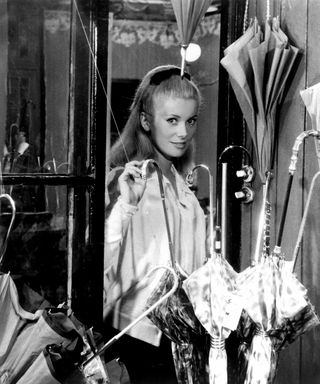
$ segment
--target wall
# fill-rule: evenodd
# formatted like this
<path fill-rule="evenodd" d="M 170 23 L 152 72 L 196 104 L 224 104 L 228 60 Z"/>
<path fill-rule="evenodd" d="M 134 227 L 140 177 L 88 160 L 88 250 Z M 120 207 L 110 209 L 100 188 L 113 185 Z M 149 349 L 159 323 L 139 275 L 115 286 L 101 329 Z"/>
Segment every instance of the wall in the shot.
<path fill-rule="evenodd" d="M 277 139 L 276 161 L 270 196 L 272 207 L 271 238 L 271 249 L 275 243 L 288 180 L 288 168 L 292 151 L 292 147 L 296 138 L 302 131 L 311 129 L 311 122 L 300 95 L 300 91 L 320 81 L 319 63 L 320 59 L 319 31 L 320 5 L 319 0 L 273 0 L 271 4 L 271 15 L 280 17 L 281 27 L 289 38 L 291 44 L 299 48 L 302 53 L 293 77 L 290 81 L 288 90 L 279 114 L 279 133 Z M 320 326 L 305 334 L 281 353 L 279 369 L 276 383 L 305 384 L 318 384 L 320 380 L 320 365 L 319 361 L 320 351 Z M 312 177 L 319 169 L 315 154 L 314 140 L 309 138 L 301 148 L 291 193 L 281 246 L 287 261 L 291 259 Z M 308 290 L 309 297 L 318 312 L 320 308 L 320 261 L 319 257 L 320 245 L 320 220 L 319 181 L 317 182 L 305 229 L 302 247 L 302 251 L 299 255 L 295 271 L 298 277 Z M 257 178 L 254 185 L 257 195 L 255 201 L 252 206 L 243 206 L 242 213 L 242 242 L 241 246 L 242 264 L 242 269 L 249 265 L 255 245 L 262 190 L 262 184 Z M 266 2 L 258 1 L 249 1 L 249 18 L 257 14 L 259 21 L 264 20 L 266 12 Z"/>

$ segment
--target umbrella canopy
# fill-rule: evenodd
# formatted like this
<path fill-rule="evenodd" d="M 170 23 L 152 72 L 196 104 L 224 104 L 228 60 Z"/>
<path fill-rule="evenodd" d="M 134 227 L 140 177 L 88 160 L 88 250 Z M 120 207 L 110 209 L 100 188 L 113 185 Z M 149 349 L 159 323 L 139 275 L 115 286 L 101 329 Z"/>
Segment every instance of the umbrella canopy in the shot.
<path fill-rule="evenodd" d="M 244 34 L 235 42 L 225 50 L 221 63 L 229 74 L 231 84 L 247 125 L 250 135 L 253 141 L 260 178 L 264 186 L 263 198 L 258 230 L 256 248 L 253 261 L 257 262 L 259 258 L 260 246 L 264 222 L 265 212 L 269 204 L 268 196 L 275 151 L 275 139 L 277 132 L 277 115 L 284 96 L 288 78 L 292 72 L 293 66 L 297 58 L 299 50 L 290 44 L 287 37 L 281 29 L 278 18 L 267 18 L 264 27 L 264 33 L 256 18 L 250 25 Z"/>
<path fill-rule="evenodd" d="M 167 236 L 171 259 L 171 265 L 178 277 L 178 286 L 174 293 L 154 308 L 147 316 L 172 342 L 172 350 L 177 379 L 179 383 L 206 383 L 206 347 L 207 339 L 205 331 L 195 314 L 192 306 L 182 286 L 187 276 L 175 260 L 168 219 L 161 170 L 158 165 L 154 160 L 146 160 L 142 168 L 143 175 L 146 175 L 148 164 L 152 163 L 155 167 L 158 176 L 160 192 L 165 219 Z M 173 283 L 172 273 L 164 273 L 157 287 L 150 296 L 147 302 L 147 308 L 151 307 L 159 298 L 164 297 L 169 290 L 172 289 Z"/>
<path fill-rule="evenodd" d="M 198 165 L 190 172 L 193 173 L 197 168 L 201 167 L 207 170 L 209 178 L 209 191 L 210 211 L 209 215 L 210 245 L 210 253 L 209 258 L 205 264 L 190 275 L 183 283 L 183 287 L 187 294 L 194 309 L 194 311 L 200 322 L 210 336 L 209 369 L 209 380 L 210 384 L 227 384 L 227 357 L 225 349 L 225 340 L 230 334 L 232 327 L 226 325 L 225 314 L 227 310 L 230 294 L 235 288 L 236 273 L 230 265 L 221 254 L 221 243 L 219 237 L 219 225 L 220 221 L 217 219 L 216 227 L 217 231 L 215 242 L 214 239 L 212 200 L 213 190 L 212 175 L 210 169 L 203 165 Z"/>
<path fill-rule="evenodd" d="M 250 25 L 244 34 L 235 42 L 227 48 L 221 61 L 222 66 L 227 70 L 236 97 L 242 111 L 255 147 L 259 171 L 262 182 L 266 182 L 266 172 L 271 170 L 273 165 L 274 141 L 276 130 L 276 115 L 277 109 L 283 99 L 286 83 L 298 54 L 298 49 L 289 44 L 288 39 L 280 27 L 278 17 L 266 21 L 264 34 L 256 19 Z"/>
<path fill-rule="evenodd" d="M 183 52 L 181 68 L 181 76 L 183 76 L 185 67 L 186 54 L 186 50 L 188 46 L 192 39 L 196 29 L 201 19 L 204 15 L 208 8 L 211 3 L 211 0 L 171 0 L 177 23 L 181 39 L 181 45 L 183 49 Z"/>

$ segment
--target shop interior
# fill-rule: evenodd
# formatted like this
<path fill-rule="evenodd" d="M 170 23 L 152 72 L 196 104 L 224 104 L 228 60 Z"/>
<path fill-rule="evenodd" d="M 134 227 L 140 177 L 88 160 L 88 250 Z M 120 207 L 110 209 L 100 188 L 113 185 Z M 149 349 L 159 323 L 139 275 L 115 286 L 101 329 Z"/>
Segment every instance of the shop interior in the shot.
<path fill-rule="evenodd" d="M 0 0 L 0 176 L 0 275 L 6 282 L 0 282 L 0 305 L 6 305 L 4 284 L 13 282 L 15 295 L 30 325 L 38 312 L 48 307 L 53 314 L 60 305 L 72 330 L 81 324 L 87 342 L 85 354 L 73 361 L 72 367 L 80 373 L 84 359 L 90 359 L 107 341 L 103 334 L 103 274 L 105 257 L 105 209 L 108 204 L 107 178 L 110 171 L 109 156 L 111 146 L 121 134 L 138 84 L 148 70 L 162 64 L 181 65 L 181 32 L 177 15 L 171 0 Z M 196 153 L 195 162 L 209 168 L 211 176 L 199 170 L 194 192 L 209 219 L 218 219 L 222 256 L 238 275 L 260 265 L 262 259 L 287 265 L 272 292 L 286 292 L 289 301 L 296 289 L 305 292 L 302 299 L 309 311 L 286 321 L 280 330 L 270 326 L 283 302 L 274 297 L 266 304 L 257 303 L 265 317 L 261 324 L 267 327 L 273 341 L 273 376 L 263 383 L 318 384 L 320 379 L 320 329 L 317 314 L 320 310 L 320 240 L 320 202 L 318 198 L 320 157 L 320 112 L 319 30 L 320 4 L 317 0 L 211 0 L 207 5 L 188 43 L 200 48 L 200 56 L 185 61 L 186 69 L 200 89 L 204 101 L 195 138 Z M 209 382 L 219 384 L 240 383 L 238 352 L 240 335 L 232 333 L 226 343 L 228 380 Z M 7 373 L 1 367 L 8 351 L 1 353 L 10 321 L 0 320 L 0 383 Z M 177 382 L 172 368 L 160 352 L 159 363 L 168 372 L 166 384 Z M 36 377 L 32 358 L 18 376 L 22 383 L 37 383 L 22 377 L 32 370 L 29 377 Z M 125 378 L 108 381 L 104 376 L 102 383 L 130 383 Z M 266 41 L 268 34 L 276 34 L 274 46 Z M 270 281 L 259 283 L 263 292 L 268 292 Z M 2 319 L 11 316 L 5 307 L 0 311 Z M 148 376 L 145 383 L 164 382 Z M 185 8 L 196 1 L 181 1 Z M 252 29 L 252 42 L 244 41 Z M 248 46 L 255 48 L 244 58 Z M 42 356 L 44 346 L 36 356 Z"/>

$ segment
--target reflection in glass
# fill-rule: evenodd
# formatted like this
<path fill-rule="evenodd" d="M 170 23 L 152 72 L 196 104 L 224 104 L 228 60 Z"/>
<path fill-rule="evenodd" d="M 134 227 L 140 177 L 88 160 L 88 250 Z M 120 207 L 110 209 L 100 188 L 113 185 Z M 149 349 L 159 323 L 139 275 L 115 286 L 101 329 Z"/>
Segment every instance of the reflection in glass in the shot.
<path fill-rule="evenodd" d="M 39 212 L 17 212 L 12 231 L 10 236 L 6 253 L 4 259 L 3 270 L 10 271 L 11 275 L 23 284 L 27 284 L 31 288 L 44 296 L 51 304 L 58 304 L 66 301 L 67 295 L 67 247 L 66 238 L 67 234 L 66 227 L 66 199 L 67 194 L 66 187 L 52 187 L 46 187 L 44 191 L 45 196 L 55 196 L 50 192 L 50 188 L 54 188 L 58 194 L 59 200 L 53 201 L 47 200 L 48 205 L 46 210 Z M 5 231 L 10 217 L 10 210 L 1 205 L 0 226 L 1 233 Z M 61 214 L 52 213 L 57 211 L 55 205 L 59 201 Z M 64 199 L 60 198 L 64 195 Z"/>
<path fill-rule="evenodd" d="M 0 137 L 0 144 L 3 149 L 3 172 L 8 173 L 26 173 L 43 171 L 53 173 L 62 173 L 69 172 L 69 168 L 65 167 L 68 162 L 68 127 L 69 117 L 70 35 L 70 11 L 71 1 L 56 1 L 52 2 L 35 0 L 26 2 L 19 0 L 6 0 L 2 6 L 1 29 L 5 31 L 1 38 L 0 45 L 6 47 L 0 58 L 1 67 L 6 69 L 0 76 L 6 77 L 7 90 L 6 99 L 0 97 L 0 110 L 5 112 L 4 131 Z M 50 161 L 54 163 L 55 167 L 43 167 Z"/>

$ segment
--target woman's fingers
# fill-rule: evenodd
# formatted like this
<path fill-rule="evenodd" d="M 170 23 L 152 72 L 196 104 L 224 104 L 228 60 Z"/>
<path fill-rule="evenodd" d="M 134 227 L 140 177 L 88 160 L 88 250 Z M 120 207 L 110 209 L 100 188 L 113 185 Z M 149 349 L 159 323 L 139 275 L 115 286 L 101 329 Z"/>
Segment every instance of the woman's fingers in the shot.
<path fill-rule="evenodd" d="M 142 177 L 142 173 L 141 166 L 143 162 L 139 161 L 133 161 L 126 164 L 123 174 L 124 179 L 126 179 L 128 175 L 135 178 L 140 178 Z"/>
<path fill-rule="evenodd" d="M 136 205 L 139 201 L 143 195 L 146 184 L 146 180 L 142 178 L 142 173 L 141 166 L 143 163 L 143 161 L 133 161 L 128 163 L 127 163 L 123 172 L 118 179 L 120 190 L 123 200 L 130 204 Z"/>

